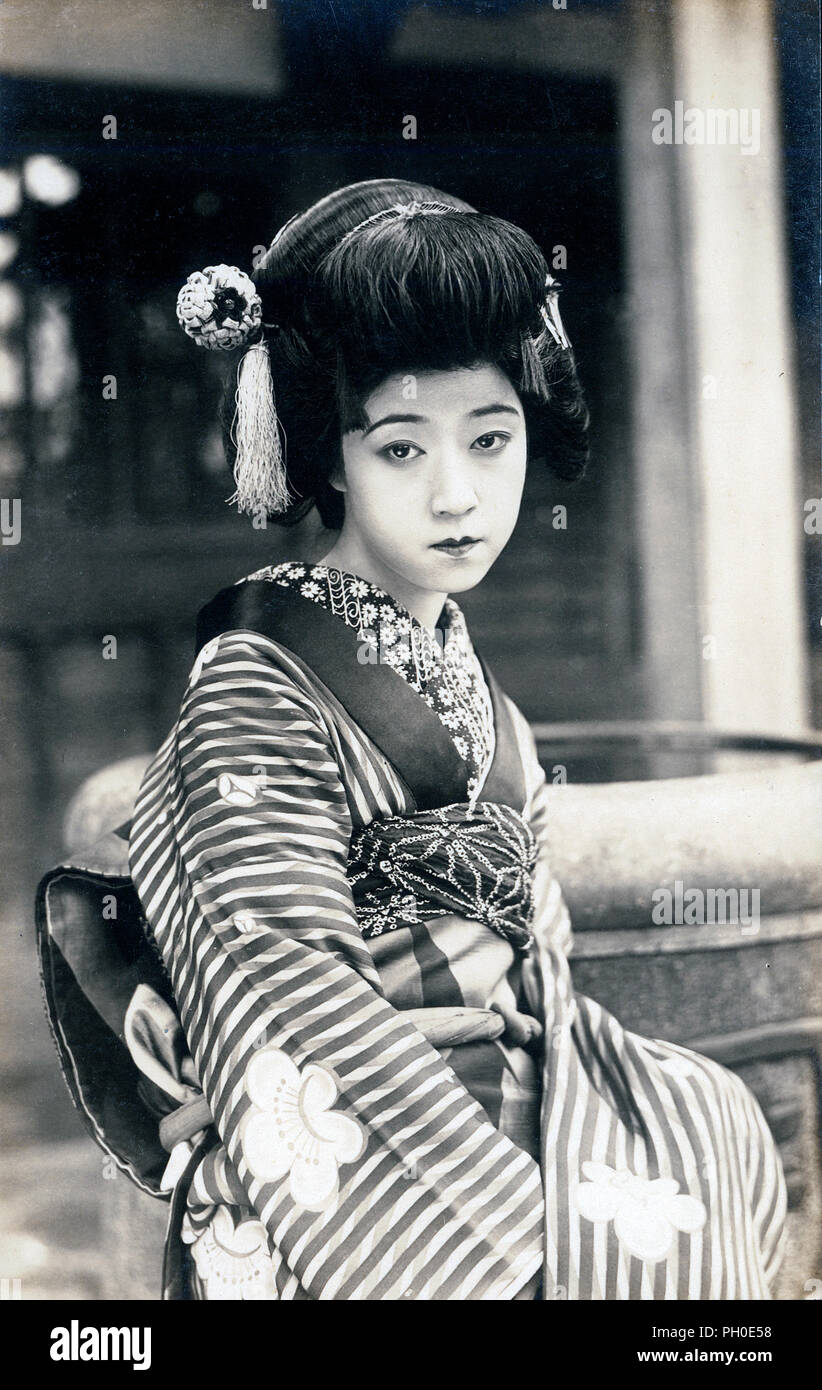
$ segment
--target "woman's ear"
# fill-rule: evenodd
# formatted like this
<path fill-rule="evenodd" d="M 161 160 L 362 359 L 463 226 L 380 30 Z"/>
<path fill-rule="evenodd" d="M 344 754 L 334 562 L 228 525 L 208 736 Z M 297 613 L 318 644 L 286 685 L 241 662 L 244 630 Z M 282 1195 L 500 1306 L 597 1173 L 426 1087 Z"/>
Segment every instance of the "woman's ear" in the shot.
<path fill-rule="evenodd" d="M 336 490 L 342 493 L 347 492 L 347 487 L 345 479 L 342 451 L 340 453 L 337 462 L 329 475 L 328 480 L 329 484 Z"/>

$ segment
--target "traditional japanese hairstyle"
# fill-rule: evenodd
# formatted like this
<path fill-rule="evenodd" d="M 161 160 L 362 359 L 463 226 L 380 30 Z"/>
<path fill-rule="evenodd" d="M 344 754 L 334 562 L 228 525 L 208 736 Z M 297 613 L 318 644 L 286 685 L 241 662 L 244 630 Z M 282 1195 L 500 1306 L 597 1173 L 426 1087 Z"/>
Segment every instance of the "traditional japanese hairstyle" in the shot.
<path fill-rule="evenodd" d="M 212 266 L 189 277 L 178 298 L 177 313 L 184 330 L 201 346 L 227 351 L 244 348 L 234 391 L 227 393 L 223 409 L 224 438 L 237 489 L 232 500 L 243 511 L 265 515 L 286 524 L 299 520 L 315 503 L 326 526 L 338 529 L 344 517 L 344 497 L 329 481 L 340 459 L 340 438 L 344 431 L 368 427 L 363 403 L 387 375 L 464 367 L 488 361 L 506 372 L 524 404 L 531 457 L 543 457 L 559 477 L 578 478 L 586 465 L 588 415 L 558 308 L 558 286 L 536 244 L 520 227 L 473 210 L 467 203 L 425 185 L 398 180 L 368 180 L 339 189 L 288 221 L 278 232 L 251 278 L 235 267 Z"/>

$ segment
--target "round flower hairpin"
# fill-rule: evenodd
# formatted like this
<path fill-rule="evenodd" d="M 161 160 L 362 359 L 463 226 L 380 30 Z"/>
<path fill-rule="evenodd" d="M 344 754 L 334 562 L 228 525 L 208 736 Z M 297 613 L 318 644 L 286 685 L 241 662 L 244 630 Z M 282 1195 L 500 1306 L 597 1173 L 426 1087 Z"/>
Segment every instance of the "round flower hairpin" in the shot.
<path fill-rule="evenodd" d="M 236 267 L 220 264 L 192 273 L 179 291 L 176 308 L 178 321 L 187 335 L 204 348 L 228 351 L 248 345 L 259 336 L 262 326 L 262 304 L 253 282 L 248 275 Z"/>

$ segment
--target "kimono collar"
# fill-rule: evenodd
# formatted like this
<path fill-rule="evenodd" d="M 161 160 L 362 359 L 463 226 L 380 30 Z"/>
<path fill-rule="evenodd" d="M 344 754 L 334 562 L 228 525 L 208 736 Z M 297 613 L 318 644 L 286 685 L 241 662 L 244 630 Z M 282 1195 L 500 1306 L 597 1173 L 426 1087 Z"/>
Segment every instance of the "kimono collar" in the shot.
<path fill-rule="evenodd" d="M 468 800 L 468 768 L 441 720 L 402 676 L 387 663 L 362 662 L 362 640 L 355 627 L 292 587 L 283 587 L 264 579 L 250 578 L 220 591 L 200 612 L 197 622 L 196 651 L 219 635 L 232 630 L 252 630 L 286 647 L 312 669 L 400 773 L 419 809 L 424 810 Z M 500 688 L 482 657 L 477 652 L 491 695 L 497 734 L 494 760 L 480 791 L 482 799 L 500 801 L 521 811 L 524 801 L 524 781 L 512 723 Z"/>
<path fill-rule="evenodd" d="M 446 648 L 452 661 L 468 661 L 472 653 L 464 618 L 457 604 L 451 598 L 446 598 L 433 630 L 423 626 L 409 610 L 384 589 L 356 574 L 320 563 L 314 564 L 298 561 L 286 561 L 260 570 L 247 577 L 251 580 L 264 579 L 284 587 L 297 589 L 302 595 L 334 613 L 357 632 L 362 640 L 372 639 L 380 649 L 380 659 L 393 667 L 422 694 L 436 673 Z"/>

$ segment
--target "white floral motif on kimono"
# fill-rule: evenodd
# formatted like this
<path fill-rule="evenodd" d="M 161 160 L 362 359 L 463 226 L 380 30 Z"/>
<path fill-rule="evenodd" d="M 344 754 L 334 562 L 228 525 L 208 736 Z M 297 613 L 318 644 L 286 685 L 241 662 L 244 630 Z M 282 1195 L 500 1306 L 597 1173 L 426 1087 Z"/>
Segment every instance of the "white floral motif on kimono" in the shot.
<path fill-rule="evenodd" d="M 697 1069 L 693 1062 L 689 1061 L 677 1054 L 660 1060 L 659 1064 L 662 1070 L 680 1080 L 692 1077 Z"/>
<path fill-rule="evenodd" d="M 278 1298 L 266 1230 L 260 1221 L 254 1218 L 240 1221 L 235 1228 L 229 1209 L 221 1205 L 209 1225 L 193 1242 L 192 1253 L 197 1272 L 205 1285 L 207 1299 L 220 1301 L 243 1300 L 273 1300 Z M 183 1242 L 190 1243 L 192 1238 L 191 1228 L 184 1225 L 182 1236 Z"/>
<path fill-rule="evenodd" d="M 225 773 L 220 775 L 217 781 L 218 792 L 222 800 L 229 804 L 244 807 L 252 805 L 260 798 L 260 783 L 253 778 L 230 773 Z"/>
<path fill-rule="evenodd" d="M 355 1161 L 363 1153 L 367 1138 L 358 1121 L 331 1109 L 338 1095 L 334 1078 L 321 1066 L 310 1064 L 301 1072 L 288 1055 L 274 1046 L 260 1050 L 247 1067 L 245 1089 L 253 1104 L 241 1127 L 244 1155 L 250 1171 L 262 1182 L 277 1182 L 289 1174 L 291 1195 L 297 1204 L 315 1212 L 333 1207 L 338 1197 L 338 1165 Z"/>
<path fill-rule="evenodd" d="M 613 1221 L 615 1233 L 627 1251 L 641 1260 L 655 1262 L 665 1258 L 672 1248 L 677 1230 L 691 1234 L 701 1229 L 708 1215 L 702 1200 L 678 1192 L 679 1183 L 671 1178 L 649 1179 L 626 1170 L 615 1170 L 601 1163 L 584 1162 L 581 1169 L 589 1181 L 580 1184 L 576 1192 L 576 1205 L 582 1216 L 592 1222 Z"/>
<path fill-rule="evenodd" d="M 216 656 L 218 651 L 220 640 L 219 635 L 205 644 L 200 651 L 195 660 L 190 675 L 190 684 L 194 684 L 199 678 L 202 672 L 203 666 L 212 662 Z"/>

